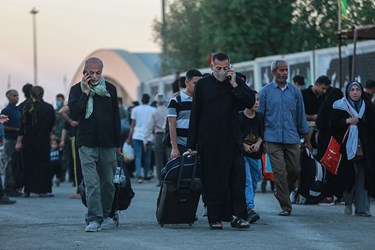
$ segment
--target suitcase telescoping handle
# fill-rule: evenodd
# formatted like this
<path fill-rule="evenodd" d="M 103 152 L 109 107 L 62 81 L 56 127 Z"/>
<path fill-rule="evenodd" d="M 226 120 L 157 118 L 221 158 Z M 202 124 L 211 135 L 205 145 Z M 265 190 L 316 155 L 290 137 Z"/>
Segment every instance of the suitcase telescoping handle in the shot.
<path fill-rule="evenodd" d="M 181 182 L 184 165 L 184 161 L 187 157 L 192 156 L 190 157 L 194 156 L 187 151 L 186 152 L 185 151 L 181 157 L 180 169 L 179 174 L 177 181 L 176 191 L 177 190 L 179 190 Z M 189 189 L 191 190 L 193 185 L 193 181 L 195 177 L 198 160 L 198 156 L 196 153 L 195 158 L 194 165 L 192 174 L 190 187 Z"/>

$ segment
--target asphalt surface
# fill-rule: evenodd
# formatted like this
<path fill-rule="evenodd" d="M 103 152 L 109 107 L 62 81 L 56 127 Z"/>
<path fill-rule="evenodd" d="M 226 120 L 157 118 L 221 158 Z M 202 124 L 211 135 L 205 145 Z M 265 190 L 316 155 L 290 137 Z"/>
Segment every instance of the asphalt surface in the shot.
<path fill-rule="evenodd" d="M 210 230 L 206 218 L 201 216 L 203 212 L 203 206 L 200 202 L 197 213 L 198 221 L 191 226 L 187 225 L 169 225 L 159 226 L 155 218 L 156 201 L 159 189 L 154 178 L 150 183 L 137 184 L 132 178 L 135 196 L 130 207 L 120 213 L 120 226 L 94 233 L 86 233 L 84 216 L 86 209 L 79 200 L 68 198 L 75 191 L 71 183 L 64 182 L 58 187 L 53 188 L 54 197 L 50 198 L 31 197 L 27 198 L 16 198 L 17 203 L 13 205 L 0 205 L 0 249 L 139 249 L 161 249 L 165 250 L 174 249 L 318 249 L 375 249 L 375 217 L 361 217 L 344 215 L 344 205 L 325 206 L 313 205 L 294 205 L 292 216 L 282 217 L 277 215 L 280 209 L 276 200 L 270 191 L 264 193 L 258 192 L 256 196 L 256 210 L 260 215 L 261 219 L 248 230 L 240 230 L 231 228 L 229 223 L 224 223 L 224 229 L 220 231 Z M 375 215 L 375 201 L 371 200 L 372 214 Z"/>

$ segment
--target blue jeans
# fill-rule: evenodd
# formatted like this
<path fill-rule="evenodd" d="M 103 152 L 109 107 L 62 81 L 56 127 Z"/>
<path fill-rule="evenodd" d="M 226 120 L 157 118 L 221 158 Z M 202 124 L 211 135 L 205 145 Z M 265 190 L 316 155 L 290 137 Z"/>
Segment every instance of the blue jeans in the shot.
<path fill-rule="evenodd" d="M 147 143 L 147 147 L 146 152 L 144 151 L 143 142 L 144 141 L 140 140 L 133 139 L 133 145 L 135 157 L 135 161 L 136 173 L 137 178 L 142 178 L 142 157 L 144 161 L 143 172 L 144 179 L 145 178 L 147 178 L 151 163 L 152 151 L 152 147 L 150 142 Z"/>
<path fill-rule="evenodd" d="M 250 157 L 246 156 L 244 158 L 246 174 L 246 183 L 245 192 L 247 208 L 253 209 L 255 207 L 254 200 L 257 187 L 257 183 L 262 180 L 262 172 L 261 159 L 254 159 Z"/>

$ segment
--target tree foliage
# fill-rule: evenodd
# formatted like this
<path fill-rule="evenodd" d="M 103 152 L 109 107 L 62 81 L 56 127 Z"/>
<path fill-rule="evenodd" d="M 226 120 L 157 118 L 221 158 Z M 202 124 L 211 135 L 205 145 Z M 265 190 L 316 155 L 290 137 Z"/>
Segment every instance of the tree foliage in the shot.
<path fill-rule="evenodd" d="M 155 40 L 163 48 L 163 42 L 165 42 L 164 52 L 162 56 L 163 61 L 162 68 L 162 73 L 167 74 L 176 71 L 183 71 L 196 66 L 194 65 L 199 65 L 199 41 L 201 38 L 201 31 L 200 33 L 201 22 L 199 5 L 199 1 L 181 0 L 176 0 L 169 7 L 169 11 L 166 17 L 165 35 L 163 40 L 163 25 L 161 21 L 154 20 Z"/>
<path fill-rule="evenodd" d="M 337 46 L 336 34 L 338 27 L 338 0 L 229 0 L 173 0 L 166 15 L 166 35 L 163 36 L 162 21 L 154 21 L 155 40 L 162 46 L 165 41 L 163 57 L 163 73 L 170 73 L 174 71 L 184 71 L 190 68 L 207 67 L 207 57 L 213 51 L 226 51 L 230 56 L 232 62 L 236 62 L 255 59 L 257 57 L 279 54 L 283 54 L 328 47 Z M 375 0 L 347 0 L 348 4 L 347 16 L 342 19 L 342 28 L 347 29 L 354 25 L 375 24 Z"/>
<path fill-rule="evenodd" d="M 293 7 L 293 14 L 291 35 L 295 38 L 291 52 L 309 50 L 329 47 L 338 45 L 337 44 L 336 32 L 338 31 L 338 4 L 337 0 L 299 0 L 294 2 Z M 368 0 L 347 0 L 348 3 L 347 16 L 342 18 L 342 29 L 347 29 L 355 25 L 375 24 L 375 2 Z"/>

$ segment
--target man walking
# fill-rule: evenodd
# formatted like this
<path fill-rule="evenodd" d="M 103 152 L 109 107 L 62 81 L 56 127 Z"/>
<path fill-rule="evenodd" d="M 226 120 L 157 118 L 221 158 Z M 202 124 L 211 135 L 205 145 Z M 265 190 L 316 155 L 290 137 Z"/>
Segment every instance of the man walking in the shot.
<path fill-rule="evenodd" d="M 180 156 L 187 150 L 186 146 L 192 102 L 193 98 L 194 90 L 196 82 L 200 79 L 202 75 L 201 72 L 195 69 L 190 69 L 186 74 L 185 82 L 186 88 L 178 95 L 172 98 L 168 106 L 168 116 L 169 130 L 171 142 L 172 149 L 171 154 L 171 158 L 175 158 Z"/>
<path fill-rule="evenodd" d="M 212 74 L 199 80 L 195 87 L 190 119 L 187 145 L 188 151 L 193 153 L 197 150 L 199 156 L 202 173 L 201 178 L 205 195 L 205 202 L 207 206 L 208 220 L 211 229 L 223 229 L 222 221 L 231 221 L 231 226 L 235 228 L 249 228 L 250 224 L 245 221 L 247 214 L 245 195 L 245 172 L 243 158 L 241 133 L 240 133 L 238 112 L 244 106 L 250 108 L 254 105 L 255 99 L 254 95 L 249 88 L 235 73 L 230 67 L 228 55 L 220 52 L 213 55 L 211 64 Z"/>
<path fill-rule="evenodd" d="M 85 229 L 86 232 L 95 232 L 101 229 L 105 229 L 114 225 L 113 220 L 109 218 L 114 197 L 115 189 L 113 183 L 113 178 L 117 163 L 116 154 L 120 155 L 120 121 L 117 97 L 117 92 L 115 86 L 105 80 L 102 75 L 103 71 L 103 62 L 98 58 L 93 57 L 86 60 L 84 67 L 84 74 L 80 83 L 71 87 L 69 98 L 69 107 L 72 117 L 78 118 L 77 138 L 77 142 L 86 188 L 86 195 L 89 225 Z"/>
<path fill-rule="evenodd" d="M 136 174 L 138 179 L 138 183 L 143 183 L 144 180 L 148 181 L 152 178 L 148 176 L 151 165 L 152 149 L 151 143 L 154 139 L 153 134 L 149 134 L 146 139 L 144 135 L 152 119 L 152 115 L 155 109 L 155 108 L 149 105 L 150 97 L 148 94 L 142 94 L 142 104 L 137 106 L 132 110 L 131 115 L 132 122 L 129 134 L 127 141 L 128 144 L 133 144 L 134 149 L 135 159 Z M 142 175 L 142 161 L 143 163 L 143 178 Z"/>
<path fill-rule="evenodd" d="M 166 147 L 162 142 L 164 132 L 164 128 L 167 114 L 167 108 L 165 104 L 164 94 L 157 94 L 155 97 L 157 108 L 153 111 L 151 120 L 146 131 L 144 135 L 144 145 L 146 148 L 148 143 L 147 138 L 149 138 L 151 134 L 154 134 L 154 150 L 155 164 L 157 169 L 158 187 L 161 185 L 161 176 L 160 174 L 161 170 L 165 165 L 169 157 L 167 153 L 168 151 Z"/>
<path fill-rule="evenodd" d="M 289 195 L 293 189 L 300 172 L 300 150 L 299 146 L 300 136 L 303 135 L 307 148 L 311 151 L 311 146 L 302 95 L 300 90 L 294 84 L 287 82 L 288 74 L 288 65 L 286 61 L 282 60 L 272 61 L 271 68 L 274 80 L 262 88 L 259 93 L 260 101 L 259 112 L 263 113 L 265 122 L 265 126 L 264 139 L 267 152 L 270 158 L 275 178 L 275 196 L 279 202 L 282 210 L 279 214 L 281 216 L 289 216 L 292 211 L 292 207 Z"/>

